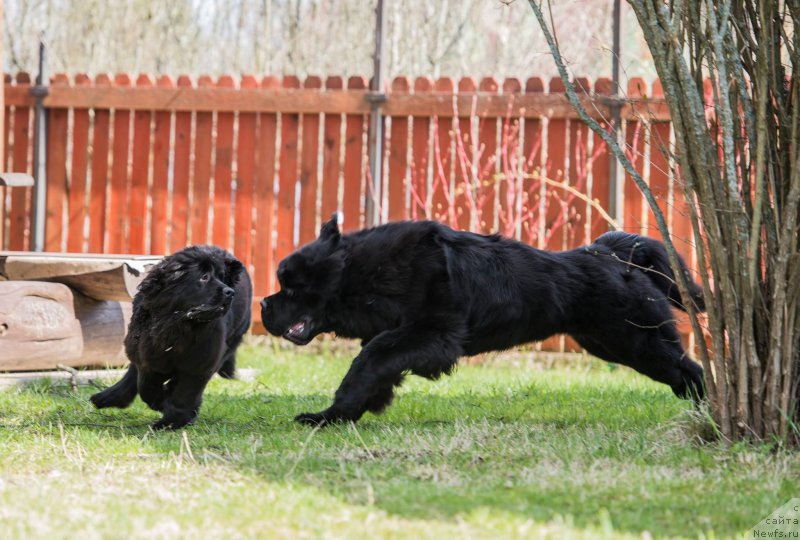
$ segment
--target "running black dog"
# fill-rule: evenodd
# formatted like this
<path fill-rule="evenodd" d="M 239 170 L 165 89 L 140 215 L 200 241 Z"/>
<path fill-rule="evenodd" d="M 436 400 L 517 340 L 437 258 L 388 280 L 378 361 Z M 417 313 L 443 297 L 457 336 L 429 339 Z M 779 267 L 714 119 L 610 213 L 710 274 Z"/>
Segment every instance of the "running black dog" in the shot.
<path fill-rule="evenodd" d="M 670 386 L 677 396 L 703 398 L 703 371 L 682 349 L 670 306 L 682 306 L 664 246 L 656 240 L 620 232 L 605 233 L 589 246 L 563 252 L 541 251 L 511 239 L 456 231 L 436 222 L 397 222 L 341 236 L 335 218 L 323 225 L 319 238 L 283 260 L 277 268 L 281 291 L 262 300 L 262 319 L 268 331 L 303 346 L 323 331 L 363 340 L 363 346 L 338 389 L 331 407 L 318 413 L 300 414 L 295 420 L 313 425 L 358 420 L 366 411 L 379 412 L 392 402 L 393 390 L 408 372 L 431 379 L 452 372 L 458 358 L 544 339 L 558 333 L 569 334 L 591 354 L 629 367 Z M 704 310 L 701 289 L 689 278 L 694 305 Z"/>
<path fill-rule="evenodd" d="M 147 274 L 133 300 L 133 311 L 125 341 L 125 350 L 131 363 L 124 377 L 114 385 L 90 397 L 96 408 L 129 406 L 138 394 L 150 408 L 163 413 L 162 419 L 153 424 L 154 428 L 178 428 L 195 422 L 205 387 L 215 372 L 226 378 L 233 378 L 235 371 L 235 352 L 251 322 L 252 284 L 241 262 L 221 248 L 210 246 L 191 246 L 165 258 Z"/>

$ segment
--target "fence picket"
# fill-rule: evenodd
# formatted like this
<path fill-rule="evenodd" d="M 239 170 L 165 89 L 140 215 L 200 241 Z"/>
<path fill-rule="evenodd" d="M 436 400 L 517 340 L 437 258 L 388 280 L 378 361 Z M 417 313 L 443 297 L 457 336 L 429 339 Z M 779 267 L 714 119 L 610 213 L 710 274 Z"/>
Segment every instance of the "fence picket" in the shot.
<path fill-rule="evenodd" d="M 458 228 L 462 230 L 470 230 L 472 221 L 475 189 L 472 180 L 473 175 L 472 166 L 475 153 L 475 141 L 472 132 L 472 116 L 466 116 L 455 119 L 454 128 L 456 129 L 454 134 L 455 148 L 454 173 L 454 201 Z M 478 89 L 473 78 L 469 77 L 464 77 L 459 80 L 458 87 L 459 94 L 468 93 L 473 93 Z"/>
<path fill-rule="evenodd" d="M 591 136 L 588 126 L 582 122 L 571 120 L 569 126 L 569 183 L 572 188 L 581 193 L 588 193 L 589 155 L 589 140 Z M 568 202 L 569 212 L 565 224 L 565 248 L 574 248 L 589 242 L 589 236 L 587 216 L 588 212 L 587 204 L 572 193 L 565 193 L 564 196 Z M 587 78 L 577 78 L 573 83 L 578 92 L 588 96 L 591 92 L 591 84 Z"/>
<path fill-rule="evenodd" d="M 108 109 L 95 109 L 92 130 L 92 152 L 90 193 L 88 251 L 94 253 L 106 252 L 107 216 L 106 212 L 107 198 L 107 190 L 109 182 L 109 156 L 111 132 L 111 115 Z M 93 85 L 103 87 L 111 85 L 111 78 L 105 74 L 98 74 Z"/>
<path fill-rule="evenodd" d="M 431 120 L 429 116 L 414 116 L 412 120 L 412 148 L 411 183 L 409 188 L 411 192 L 411 201 L 410 218 L 415 219 L 421 219 L 427 217 L 427 213 L 429 190 L 429 161 L 431 149 Z M 428 77 L 416 77 L 414 84 L 414 94 L 422 94 L 431 92 L 433 88 L 433 83 Z"/>
<path fill-rule="evenodd" d="M 47 176 L 48 180 L 46 202 L 47 213 L 45 220 L 45 251 L 62 251 L 64 247 L 65 234 L 64 225 L 64 208 L 68 191 L 66 169 L 68 124 L 69 114 L 69 109 L 50 109 L 48 113 L 47 148 Z M 52 81 L 53 86 L 65 86 L 69 84 L 69 80 L 65 74 L 56 74 Z"/>
<path fill-rule="evenodd" d="M 431 184 L 432 199 L 431 210 L 433 219 L 445 222 L 452 226 L 456 226 L 453 206 L 451 202 L 453 194 L 452 182 L 453 162 L 453 116 L 435 116 L 433 120 L 436 136 L 434 140 L 433 169 Z M 434 84 L 434 91 L 445 94 L 445 98 L 449 97 L 455 92 L 454 81 L 449 77 L 444 77 L 436 80 Z"/>
<path fill-rule="evenodd" d="M 599 203 L 602 209 L 610 210 L 610 191 L 609 162 L 611 158 L 606 144 L 598 134 L 592 134 L 592 157 L 592 181 L 591 198 Z M 590 232 L 591 240 L 596 238 L 609 230 L 609 225 L 599 212 L 594 209 L 590 209 L 591 221 Z M 600 96 L 609 96 L 612 92 L 612 80 L 603 76 L 595 81 L 595 93 Z M 610 127 L 608 122 L 602 122 L 601 124 L 607 131 Z"/>
<path fill-rule="evenodd" d="M 188 244 L 190 208 L 189 204 L 190 182 L 192 174 L 192 165 L 191 160 L 193 141 L 193 114 L 189 112 L 176 112 L 175 117 L 175 141 L 174 145 L 173 184 L 170 227 L 169 240 L 169 252 L 176 252 Z M 187 75 L 178 76 L 177 83 L 178 88 L 192 88 L 192 81 Z"/>
<path fill-rule="evenodd" d="M 483 174 L 483 184 L 478 191 L 478 196 L 481 201 L 479 230 L 488 233 L 504 229 L 502 221 L 495 225 L 499 218 L 496 207 L 497 195 L 497 187 L 494 175 L 498 170 L 497 148 L 498 118 L 480 118 L 478 129 L 478 147 L 481 152 L 478 168 Z M 493 77 L 484 77 L 479 84 L 480 93 L 496 94 L 498 90 L 498 83 Z"/>
<path fill-rule="evenodd" d="M 153 157 L 151 194 L 152 198 L 152 207 L 150 225 L 150 253 L 159 254 L 166 254 L 168 236 L 167 225 L 168 221 L 169 177 L 172 115 L 170 111 L 154 111 L 154 126 L 152 148 Z M 173 88 L 174 84 L 170 76 L 159 76 L 156 82 L 158 88 Z"/>
<path fill-rule="evenodd" d="M 322 220 L 328 219 L 334 212 L 340 209 L 339 200 L 339 191 L 341 168 L 341 135 L 342 115 L 338 113 L 325 113 L 324 123 L 322 185 L 321 216 Z M 343 86 L 342 76 L 328 76 L 325 84 L 326 90 L 341 90 Z"/>
<path fill-rule="evenodd" d="M 360 228 L 361 222 L 363 188 L 366 184 L 363 178 L 364 165 L 363 160 L 364 155 L 363 140 L 365 132 L 365 116 L 358 114 L 347 114 L 345 127 L 343 193 L 342 209 L 344 214 L 344 220 L 343 229 L 348 231 Z M 367 83 L 365 78 L 361 76 L 353 76 L 348 79 L 347 87 L 351 90 L 362 90 L 367 88 Z"/>
<path fill-rule="evenodd" d="M 538 118 L 524 118 L 523 142 L 523 169 L 526 175 L 523 181 L 523 220 L 521 234 L 521 239 L 542 249 L 544 236 L 538 225 L 539 219 L 543 209 L 542 204 L 545 185 L 540 178 L 533 176 L 542 174 L 542 121 Z M 541 94 L 545 90 L 541 78 L 533 77 L 526 80 L 525 89 L 525 94 Z"/>
<path fill-rule="evenodd" d="M 146 253 L 146 238 L 145 234 L 148 214 L 148 204 L 147 197 L 149 189 L 150 155 L 152 111 L 136 110 L 134 114 L 133 123 L 133 137 L 131 163 L 129 211 L 130 215 L 127 250 L 129 253 L 140 254 Z M 142 74 L 137 77 L 136 87 L 149 88 L 153 86 L 153 81 L 148 75 Z"/>
<path fill-rule="evenodd" d="M 192 181 L 192 193 L 190 239 L 191 244 L 204 244 L 209 242 L 209 215 L 211 211 L 210 200 L 213 142 L 213 112 L 198 112 L 196 116 L 194 150 L 194 173 Z M 210 88 L 214 86 L 213 80 L 207 75 L 198 77 L 197 86 Z"/>
<path fill-rule="evenodd" d="M 123 253 L 126 249 L 126 236 L 128 193 L 128 175 L 130 148 L 130 134 L 131 114 L 129 110 L 118 110 L 114 111 L 113 141 L 112 148 L 113 157 L 111 173 L 111 187 L 109 204 L 108 235 L 108 249 L 110 253 Z M 118 74 L 114 80 L 114 86 L 126 87 L 131 85 L 130 77 L 126 74 Z"/>
<path fill-rule="evenodd" d="M 302 118 L 302 144 L 299 182 L 300 190 L 299 221 L 299 245 L 303 245 L 312 241 L 316 236 L 316 223 L 318 215 L 317 206 L 318 180 L 318 160 L 320 117 L 319 113 L 303 113 Z M 308 76 L 302 86 L 308 89 L 319 89 L 323 86 L 321 79 L 316 76 Z"/>
<path fill-rule="evenodd" d="M 212 240 L 213 244 L 226 249 L 230 249 L 231 245 L 230 239 L 232 230 L 231 221 L 233 149 L 234 125 L 234 112 L 218 112 L 216 120 L 216 137 L 214 141 L 214 178 Z M 229 89 L 236 87 L 232 76 L 224 75 L 219 78 L 216 87 Z"/>
<path fill-rule="evenodd" d="M 630 175 L 625 173 L 624 188 L 623 226 L 625 231 L 641 234 L 648 234 L 645 225 L 644 216 L 647 209 L 641 193 Z M 645 139 L 646 127 L 643 121 L 636 119 L 632 119 L 625 122 L 625 131 L 626 151 L 635 168 L 645 180 L 644 163 Z M 645 81 L 637 76 L 629 80 L 627 92 L 628 97 L 642 97 L 646 95 L 647 88 Z"/>
<path fill-rule="evenodd" d="M 32 188 L 16 188 L 11 191 L 11 205 L 9 213 L 9 250 L 20 250 L 29 249 L 31 229 Z M 29 162 L 32 150 L 32 131 L 31 124 L 33 119 L 32 109 L 24 106 L 16 106 L 14 110 L 13 131 L 14 142 L 13 153 L 13 163 L 11 171 L 29 173 L 31 169 Z M 16 85 L 23 88 L 30 87 L 30 76 L 26 73 L 19 73 L 16 77 Z"/>
<path fill-rule="evenodd" d="M 233 252 L 245 265 L 249 269 L 252 263 L 252 221 L 253 197 L 256 151 L 256 129 L 257 117 L 255 113 L 239 113 L 238 118 L 238 137 L 236 161 L 237 170 L 236 179 Z M 240 85 L 242 89 L 253 89 L 258 87 L 258 81 L 251 75 L 243 75 Z"/>
<path fill-rule="evenodd" d="M 274 194 L 277 128 L 277 115 L 273 113 L 259 113 L 257 159 L 254 195 L 255 199 L 254 203 L 256 218 L 253 262 L 254 266 L 254 297 L 262 297 L 271 293 L 275 286 L 274 274 L 275 246 L 273 235 L 275 228 L 275 198 Z M 261 82 L 261 89 L 272 90 L 279 88 L 280 84 L 277 78 L 268 75 Z"/>
<path fill-rule="evenodd" d="M 294 236 L 295 231 L 296 186 L 298 174 L 298 149 L 299 115 L 292 113 L 281 113 L 281 150 L 279 158 L 279 187 L 276 225 L 277 233 L 276 262 L 280 261 L 292 252 L 295 246 Z M 295 76 L 285 76 L 282 83 L 283 88 L 292 89 L 300 88 L 300 80 Z"/>
<path fill-rule="evenodd" d="M 71 165 L 70 169 L 67 208 L 68 217 L 67 226 L 67 252 L 83 252 L 85 240 L 86 197 L 87 166 L 88 152 L 89 113 L 87 109 L 77 108 L 73 110 Z M 86 74 L 77 74 L 75 78 L 75 86 L 89 86 L 90 80 Z"/>
<path fill-rule="evenodd" d="M 395 116 L 391 118 L 390 142 L 388 168 L 388 217 L 390 221 L 398 221 L 407 217 L 407 208 L 406 203 L 408 182 L 407 178 L 409 123 L 407 116 Z M 402 76 L 394 79 L 391 85 L 391 93 L 396 94 L 405 94 L 409 92 L 410 84 L 407 77 Z"/>

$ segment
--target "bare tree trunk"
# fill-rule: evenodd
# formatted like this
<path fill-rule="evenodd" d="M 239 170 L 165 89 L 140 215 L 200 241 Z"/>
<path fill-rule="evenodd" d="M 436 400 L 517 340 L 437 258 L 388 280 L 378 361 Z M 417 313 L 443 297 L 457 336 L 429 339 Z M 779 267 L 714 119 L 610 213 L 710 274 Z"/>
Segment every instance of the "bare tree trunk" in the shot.
<path fill-rule="evenodd" d="M 799 0 L 741 0 L 684 2 L 679 0 L 629 0 L 645 36 L 665 92 L 676 135 L 675 159 L 679 165 L 696 240 L 695 250 L 701 267 L 712 345 L 708 351 L 694 313 L 690 313 L 704 366 L 713 419 L 723 436 L 798 443 L 798 394 L 800 354 L 798 335 L 800 303 L 800 252 L 798 248 L 798 213 L 800 209 L 800 83 L 794 73 L 800 63 L 800 37 L 797 33 L 800 5 Z M 674 268 L 677 259 L 655 199 L 618 146 L 584 111 L 579 111 L 591 128 L 601 135 L 640 188 L 655 215 Z M 574 105 L 580 108 L 539 1 L 528 0 L 544 33 Z M 683 276 L 676 271 L 682 296 L 687 298 Z"/>

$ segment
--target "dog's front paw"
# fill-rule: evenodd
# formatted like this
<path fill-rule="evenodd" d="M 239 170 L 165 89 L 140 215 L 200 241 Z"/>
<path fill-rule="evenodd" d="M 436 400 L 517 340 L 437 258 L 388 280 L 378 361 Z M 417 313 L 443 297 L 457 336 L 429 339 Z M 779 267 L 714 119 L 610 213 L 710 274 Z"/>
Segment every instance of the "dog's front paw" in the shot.
<path fill-rule="evenodd" d="M 110 388 L 94 394 L 89 398 L 94 407 L 98 409 L 113 407 L 117 407 L 122 408 L 126 406 L 119 398 L 120 397 Z"/>
<path fill-rule="evenodd" d="M 194 423 L 195 418 L 172 418 L 162 417 L 161 419 L 151 424 L 151 428 L 156 431 L 161 430 L 176 430 L 185 427 Z"/>
<path fill-rule="evenodd" d="M 318 427 L 324 427 L 336 423 L 341 423 L 354 420 L 344 415 L 335 413 L 329 409 L 316 413 L 303 413 L 296 416 L 294 420 L 297 422 L 308 425 Z"/>

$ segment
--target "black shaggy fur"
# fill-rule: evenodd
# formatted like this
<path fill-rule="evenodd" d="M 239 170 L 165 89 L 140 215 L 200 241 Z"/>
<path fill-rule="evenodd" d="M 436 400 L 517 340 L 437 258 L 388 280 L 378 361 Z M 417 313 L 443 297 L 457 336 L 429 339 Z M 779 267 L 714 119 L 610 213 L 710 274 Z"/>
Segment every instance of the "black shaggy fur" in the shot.
<path fill-rule="evenodd" d="M 235 371 L 235 352 L 251 322 L 252 287 L 250 279 L 242 264 L 225 250 L 212 246 L 191 246 L 165 258 L 147 274 L 133 300 L 133 311 L 125 341 L 125 350 L 131 363 L 124 377 L 114 385 L 92 396 L 91 401 L 97 408 L 129 406 L 138 394 L 149 407 L 164 414 L 155 424 L 154 428 L 178 428 L 195 422 L 205 387 L 215 372 L 226 378 L 233 378 Z"/>
<path fill-rule="evenodd" d="M 268 331 L 303 346 L 319 333 L 331 331 L 339 335 L 363 340 L 363 346 L 337 391 L 332 406 L 324 411 L 298 415 L 297 421 L 316 425 L 358 419 L 367 411 L 380 412 L 393 400 L 393 390 L 408 372 L 431 379 L 452 372 L 458 358 L 540 340 L 558 333 L 568 333 L 593 355 L 628 366 L 671 387 L 677 396 L 703 398 L 703 369 L 688 357 L 681 345 L 670 308 L 681 303 L 663 245 L 656 240 L 620 232 L 606 233 L 591 245 L 564 252 L 541 251 L 511 239 L 456 231 L 436 222 L 398 222 L 342 236 L 334 218 L 323 226 L 320 237 L 283 260 L 277 268 L 281 291 L 262 300 L 262 319 Z M 703 302 L 700 288 L 690 280 L 694 302 L 702 310 Z"/>

